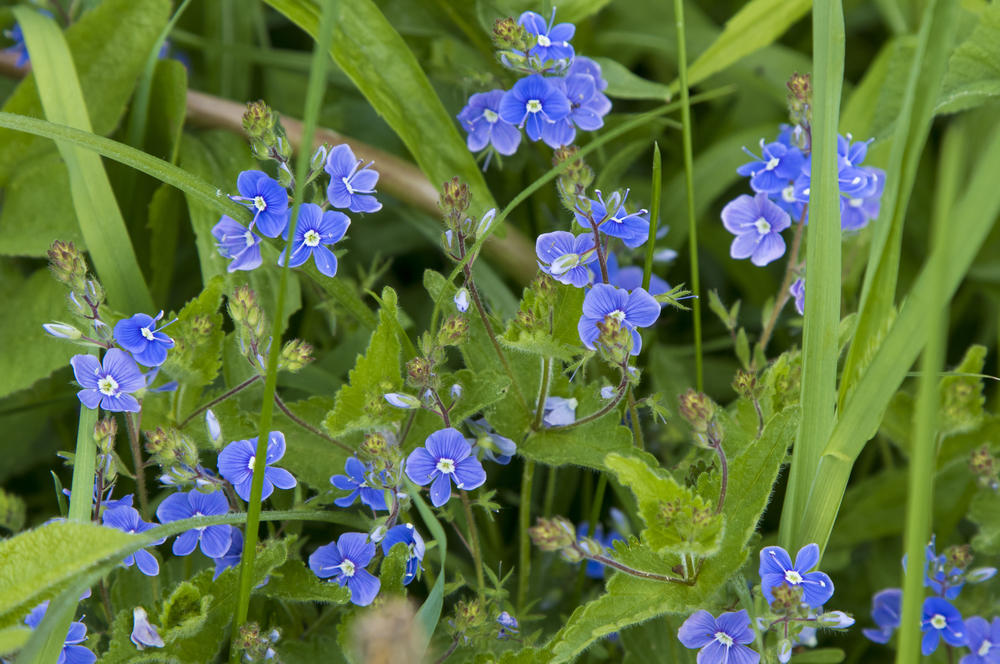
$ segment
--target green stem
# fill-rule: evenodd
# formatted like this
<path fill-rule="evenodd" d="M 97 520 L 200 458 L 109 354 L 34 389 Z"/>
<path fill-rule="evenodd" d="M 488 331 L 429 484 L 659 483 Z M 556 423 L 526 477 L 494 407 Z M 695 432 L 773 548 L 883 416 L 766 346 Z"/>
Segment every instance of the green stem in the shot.
<path fill-rule="evenodd" d="M 274 398 L 275 402 L 279 409 L 290 419 L 299 426 L 316 436 L 336 445 L 350 454 L 354 454 L 355 450 L 344 443 L 330 436 L 316 427 L 294 414 L 275 391 Z"/>
<path fill-rule="evenodd" d="M 533 491 L 533 482 L 535 471 L 535 462 L 531 460 L 526 460 L 524 465 L 522 478 L 519 511 L 519 525 L 518 529 L 520 549 L 519 554 L 517 611 L 520 616 L 524 611 L 528 586 L 530 578 L 530 558 L 531 541 L 528 532 L 530 525 L 531 500 Z"/>
<path fill-rule="evenodd" d="M 304 195 L 304 185 L 312 154 L 311 147 L 324 91 L 325 74 L 329 60 L 329 49 L 334 26 L 335 4 L 332 0 L 325 0 L 322 4 L 321 23 L 313 53 L 313 59 L 306 96 L 302 147 L 297 155 L 294 200 L 285 252 L 287 257 L 291 255 L 299 213 Z M 239 592 L 233 629 L 237 629 L 246 622 L 248 613 L 262 502 L 262 494 L 264 475 L 262 463 L 256 463 L 254 469 L 247 518 L 244 549 L 241 563 Z M 274 348 L 269 352 L 255 458 L 265 459 L 272 420 L 277 377 L 280 341 L 283 330 L 283 317 L 289 270 L 289 261 L 282 267 L 271 333 Z M 233 642 L 230 652 L 230 661 L 236 664 L 241 656 Z"/>
<path fill-rule="evenodd" d="M 649 239 L 647 243 L 643 275 L 642 288 L 648 291 L 652 273 L 653 259 L 655 251 L 655 240 L 658 226 L 662 183 L 662 171 L 661 156 L 658 143 L 654 141 L 652 169 L 652 176 L 650 212 L 650 224 Z"/>
<path fill-rule="evenodd" d="M 468 543 L 471 548 L 471 552 L 474 563 L 477 581 L 477 590 L 480 598 L 485 597 L 485 579 L 483 571 L 483 564 L 482 555 L 478 531 L 467 492 L 463 490 L 459 491 L 467 522 Z"/>
<path fill-rule="evenodd" d="M 543 361 L 543 368 L 542 375 L 536 407 L 535 417 L 532 425 L 532 429 L 538 431 L 541 427 L 544 414 L 544 405 L 547 398 L 551 378 L 553 358 L 547 356 Z"/>
<path fill-rule="evenodd" d="M 632 427 L 633 437 L 635 446 L 641 450 L 645 449 L 644 437 L 641 428 L 638 417 L 638 412 L 635 399 L 633 393 L 632 387 L 628 386 L 626 394 L 627 404 Z"/>
<path fill-rule="evenodd" d="M 73 521 L 86 522 L 91 521 L 91 516 L 96 468 L 96 445 L 94 441 L 94 431 L 98 416 L 98 411 L 85 408 L 81 403 L 75 452 L 68 518 Z M 92 349 L 90 353 L 96 356 L 98 350 Z"/>
<path fill-rule="evenodd" d="M 703 369 L 700 290 L 700 278 L 698 258 L 698 240 L 694 196 L 692 139 L 691 100 L 688 89 L 685 28 L 683 0 L 674 0 L 674 7 L 677 35 L 678 74 L 682 123 L 682 138 L 689 231 L 689 250 L 691 277 L 692 309 L 694 329 L 696 384 L 698 392 L 703 390 Z M 651 228 L 650 243 L 654 239 Z"/>
<path fill-rule="evenodd" d="M 183 429 L 196 417 L 208 409 L 229 398 L 263 378 L 258 373 L 209 402 L 201 406 L 191 413 L 178 425 L 177 429 Z"/>
<path fill-rule="evenodd" d="M 557 470 L 556 466 L 549 466 L 548 473 L 546 480 L 546 488 L 543 503 L 542 515 L 546 517 L 551 517 L 554 502 Z"/>
<path fill-rule="evenodd" d="M 136 414 L 130 413 L 125 413 L 125 418 L 129 442 L 134 464 L 135 479 L 142 517 L 148 520 L 150 516 L 148 491 L 146 483 L 145 471 L 139 437 L 139 421 L 142 412 Z"/>

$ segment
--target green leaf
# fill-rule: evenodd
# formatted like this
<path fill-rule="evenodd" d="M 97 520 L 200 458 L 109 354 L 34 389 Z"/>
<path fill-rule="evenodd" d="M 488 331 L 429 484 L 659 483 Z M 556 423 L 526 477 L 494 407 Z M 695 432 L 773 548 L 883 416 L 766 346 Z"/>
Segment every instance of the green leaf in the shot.
<path fill-rule="evenodd" d="M 223 316 L 219 311 L 222 301 L 224 278 L 217 276 L 209 280 L 201 294 L 187 303 L 180 312 L 167 318 L 177 317 L 177 322 L 171 326 L 171 335 L 176 343 L 163 366 L 164 371 L 189 387 L 201 387 L 214 381 L 222 366 L 222 348 L 225 335 L 223 329 Z"/>
<path fill-rule="evenodd" d="M 995 555 L 1000 554 L 1000 493 L 991 489 L 982 489 L 973 498 L 968 515 L 968 519 L 979 526 L 979 531 L 971 540 L 972 546 L 977 553 L 984 555 Z"/>
<path fill-rule="evenodd" d="M 610 452 L 628 456 L 633 448 L 632 434 L 628 428 L 620 425 L 620 416 L 617 408 L 603 417 L 567 430 L 555 430 L 543 429 L 530 435 L 518 448 L 518 453 L 528 459 L 552 466 L 577 465 L 600 470 L 605 469 L 605 458 Z M 598 396 L 599 387 L 591 385 L 587 395 L 579 399 L 577 414 L 578 419 L 600 409 L 604 404 Z"/>
<path fill-rule="evenodd" d="M 87 523 L 55 521 L 0 542 L 0 628 L 19 623 L 30 610 L 44 600 L 53 598 L 65 589 L 79 575 L 95 565 L 115 559 L 117 551 L 137 539 L 133 536 L 114 529 Z"/>
<path fill-rule="evenodd" d="M 0 630 L 0 656 L 7 656 L 19 650 L 24 646 L 31 634 L 32 630 L 25 626 L 21 625 L 8 627 Z"/>
<path fill-rule="evenodd" d="M 56 339 L 45 333 L 41 326 L 45 323 L 69 318 L 65 302 L 66 290 L 45 269 L 39 270 L 25 280 L 13 270 L 0 267 L 0 299 L 12 314 L 4 316 L 0 322 L 0 346 L 4 351 L 0 356 L 0 398 L 26 388 L 48 376 L 57 369 L 68 366 L 71 356 L 83 350 L 64 340 Z"/>
<path fill-rule="evenodd" d="M 618 454 L 609 454 L 605 461 L 608 468 L 616 474 L 620 483 L 630 488 L 637 499 L 638 513 L 645 525 L 640 539 L 658 553 L 692 554 L 702 557 L 711 556 L 717 551 L 722 535 L 723 515 L 714 513 L 714 503 L 697 494 L 689 488 L 681 485 L 671 476 L 638 457 L 625 457 Z"/>
<path fill-rule="evenodd" d="M 601 66 L 601 74 L 608 84 L 605 94 L 611 97 L 625 99 L 637 99 L 661 101 L 666 102 L 670 100 L 671 94 L 669 86 L 651 81 L 640 77 L 618 62 L 607 57 L 598 57 L 593 59 Z"/>
<path fill-rule="evenodd" d="M 258 591 L 265 596 L 277 600 L 297 602 L 319 602 L 337 604 L 347 604 L 350 599 L 350 590 L 333 582 L 321 580 L 299 560 L 289 560 L 272 572 L 269 581 Z"/>
<path fill-rule="evenodd" d="M 350 432 L 386 425 L 401 418 L 402 412 L 390 406 L 383 398 L 384 393 L 398 391 L 403 385 L 400 362 L 401 344 L 397 334 L 399 328 L 396 292 L 386 286 L 382 293 L 382 306 L 379 312 L 379 323 L 372 335 L 365 355 L 359 357 L 349 376 L 349 385 L 342 386 L 337 394 L 335 407 L 325 417 L 324 426 L 332 436 L 337 437 Z"/>
<path fill-rule="evenodd" d="M 729 19 L 720 35 L 691 65 L 688 72 L 689 85 L 693 86 L 757 50 L 772 43 L 809 11 L 811 4 L 808 0 L 751 0 Z M 671 89 L 677 89 L 677 83 L 671 85 Z"/>
<path fill-rule="evenodd" d="M 379 572 L 381 583 L 380 595 L 385 597 L 396 596 L 405 596 L 405 588 L 403 584 L 409 552 L 408 546 L 404 543 L 398 541 L 383 560 Z"/>
<path fill-rule="evenodd" d="M 798 424 L 799 412 L 797 408 L 790 408 L 772 418 L 768 423 L 760 440 L 730 461 L 730 482 L 727 493 L 734 499 L 727 501 L 724 510 L 726 526 L 718 554 L 704 562 L 698 581 L 693 586 L 650 581 L 616 572 L 607 583 L 607 592 L 599 598 L 576 609 L 548 646 L 554 653 L 553 663 L 570 661 L 593 642 L 611 633 L 667 613 L 684 613 L 708 607 L 711 598 L 743 564 L 750 552 L 746 546 L 769 499 L 772 487 Z M 618 542 L 614 557 L 637 568 L 672 575 L 673 563 L 643 545 L 633 545 L 627 549 Z"/>
<path fill-rule="evenodd" d="M 26 505 L 23 499 L 12 493 L 0 489 L 0 528 L 6 529 L 12 533 L 17 533 L 24 527 L 26 516 Z"/>
<path fill-rule="evenodd" d="M 536 0 L 476 0 L 477 13 L 484 28 L 488 31 L 492 28 L 494 19 L 510 17 L 516 20 L 522 12 L 530 10 L 543 13 L 548 21 L 548 14 Z M 557 23 L 567 22 L 576 23 L 596 13 L 609 4 L 612 0 L 561 0 L 556 6 L 558 10 L 556 16 Z"/>
<path fill-rule="evenodd" d="M 970 36 L 956 48 L 949 59 L 948 68 L 936 110 L 937 113 L 947 113 L 970 109 L 993 100 L 1000 95 L 1000 6 L 994 2 L 987 5 L 980 15 L 978 23 Z"/>
<path fill-rule="evenodd" d="M 79 224 L 92 260 L 112 306 L 129 311 L 148 311 L 154 309 L 107 175 L 99 157 L 88 150 L 58 141 L 57 147 L 67 165 L 71 193 Z M 83 95 L 68 46 L 54 21 L 25 7 L 14 10 L 25 36 L 25 42 L 32 54 L 32 68 L 46 117 L 51 121 L 86 131 L 92 131 Z"/>
<path fill-rule="evenodd" d="M 962 361 L 953 371 L 957 375 L 945 375 L 940 382 L 940 396 L 941 402 L 939 432 L 944 435 L 969 431 L 978 427 L 983 422 L 985 398 L 983 394 L 983 382 L 980 375 L 984 369 L 987 347 L 979 345 L 974 345 L 969 347 Z"/>
<path fill-rule="evenodd" d="M 55 239 L 67 241 L 83 247 L 83 240 L 71 199 L 65 194 L 69 189 L 69 177 L 62 159 L 54 149 L 26 158 L 18 170 L 14 172 L 3 189 L 3 205 L 0 209 L 0 225 L 5 230 L 0 236 L 0 255 L 44 257 Z"/>
<path fill-rule="evenodd" d="M 521 316 L 512 318 L 500 340 L 504 346 L 547 358 L 551 357 L 570 362 L 584 353 L 579 336 L 578 325 L 584 294 L 583 290 L 548 279 L 541 294 L 530 288 L 525 288 L 520 307 Z"/>

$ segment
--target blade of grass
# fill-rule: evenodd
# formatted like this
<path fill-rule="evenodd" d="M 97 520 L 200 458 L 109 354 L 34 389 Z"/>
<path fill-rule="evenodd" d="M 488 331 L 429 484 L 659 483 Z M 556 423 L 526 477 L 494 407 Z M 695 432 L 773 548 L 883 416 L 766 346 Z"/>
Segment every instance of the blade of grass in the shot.
<path fill-rule="evenodd" d="M 689 234 L 688 240 L 691 277 L 692 308 L 695 360 L 696 387 L 699 392 L 703 389 L 703 370 L 700 291 L 700 277 L 698 257 L 698 239 L 695 210 L 694 187 L 694 172 L 692 148 L 692 132 L 685 37 L 685 25 L 683 9 L 683 0 L 674 0 L 674 7 L 677 36 L 678 70 L 682 123 L 682 138 Z M 651 246 L 655 238 L 651 230 L 649 242 Z M 653 206 L 654 212 L 659 209 Z"/>
<path fill-rule="evenodd" d="M 795 531 L 800 508 L 804 503 L 818 464 L 822 447 L 834 425 L 837 378 L 838 336 L 841 294 L 841 237 L 839 191 L 837 176 L 837 134 L 844 66 L 844 27 L 843 10 L 840 0 L 818 0 L 813 7 L 813 52 L 812 175 L 806 261 L 809 277 L 806 281 L 801 397 L 803 413 L 796 438 L 780 530 L 780 540 L 785 548 L 797 550 L 804 542 Z"/>
<path fill-rule="evenodd" d="M 927 340 L 928 330 L 923 322 L 952 298 L 1000 213 L 1000 189 L 996 185 L 995 173 L 1000 172 L 1000 127 L 995 127 L 992 133 L 983 139 L 984 148 L 976 162 L 969 167 L 969 184 L 949 213 L 949 232 L 962 241 L 933 247 L 904 304 L 876 353 L 849 396 L 824 449 L 808 498 L 801 511 L 798 541 L 818 543 L 821 549 L 825 548 L 855 460 L 869 439 L 874 435 L 891 398 L 907 374 Z"/>
<path fill-rule="evenodd" d="M 101 280 L 111 305 L 121 310 L 132 312 L 154 312 L 152 300 L 137 261 L 122 217 L 102 163 L 97 155 L 73 145 L 57 141 L 57 146 L 69 172 L 71 193 L 79 224 L 97 273 Z M 25 42 L 32 56 L 32 65 L 40 97 L 47 119 L 90 132 L 91 125 L 71 54 L 61 31 L 53 20 L 26 7 L 20 7 L 13 10 L 25 36 Z"/>
<path fill-rule="evenodd" d="M 944 362 L 948 314 L 946 305 L 930 312 L 924 323 L 928 330 L 928 339 L 922 355 L 918 396 L 913 421 L 914 440 L 910 458 L 904 538 L 906 555 L 901 621 L 896 663 L 901 664 L 918 660 L 921 646 L 920 618 L 924 594 L 925 548 L 932 530 L 934 467 L 937 444 L 938 413 L 940 404 L 939 377 Z M 962 168 L 961 149 L 963 138 L 959 132 L 962 125 L 951 124 L 943 142 L 936 183 L 931 239 L 931 246 L 946 246 L 952 239 L 946 228 Z M 936 272 L 931 280 L 931 296 L 936 301 L 944 303 L 944 275 Z"/>
<path fill-rule="evenodd" d="M 303 136 L 303 146 L 311 146 L 325 88 L 324 84 L 334 24 L 336 2 L 325 0 L 314 50 L 306 95 Z M 262 464 L 254 464 L 244 548 L 240 571 L 240 585 L 234 625 L 237 629 L 246 621 L 253 582 L 253 569 L 261 510 L 264 475 Z M 280 343 L 283 331 L 283 318 L 275 315 L 271 331 L 272 349 L 268 354 L 267 367 L 255 458 L 265 460 L 273 412 L 276 386 Z M 284 255 L 291 256 L 306 178 L 312 156 L 309 149 L 300 149 L 296 160 L 294 200 Z M 275 311 L 283 312 L 291 261 L 287 260 L 282 268 Z M 242 658 L 234 643 L 229 654 L 234 664 Z"/>
<path fill-rule="evenodd" d="M 905 92 L 893 136 L 880 217 L 875 226 L 862 288 L 856 331 L 844 364 L 838 399 L 839 406 L 843 409 L 849 393 L 855 386 L 866 358 L 870 357 L 894 305 L 902 242 L 904 219 L 923 147 L 929 131 L 947 63 L 956 21 L 957 4 L 949 1 L 931 0 L 926 6 Z"/>
<path fill-rule="evenodd" d="M 421 606 L 416 615 L 417 622 L 423 629 L 414 657 L 419 661 L 429 646 L 432 637 L 440 618 L 443 603 L 445 580 L 445 565 L 447 557 L 447 538 L 443 528 L 430 509 L 420 495 L 420 488 L 407 480 L 408 491 L 425 524 L 438 544 L 440 566 L 438 575 L 430 594 Z"/>
<path fill-rule="evenodd" d="M 660 214 L 659 215 L 662 184 L 662 162 L 658 143 L 654 141 L 652 168 L 652 175 L 650 213 L 650 225 L 649 240 L 647 244 L 644 265 L 642 287 L 648 291 L 652 273 L 653 258 L 655 251 L 655 241 Z"/>

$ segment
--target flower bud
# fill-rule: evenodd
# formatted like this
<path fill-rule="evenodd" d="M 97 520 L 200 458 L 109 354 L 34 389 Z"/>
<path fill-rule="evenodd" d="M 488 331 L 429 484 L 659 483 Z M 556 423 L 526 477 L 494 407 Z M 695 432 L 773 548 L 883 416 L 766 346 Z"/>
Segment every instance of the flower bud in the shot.
<path fill-rule="evenodd" d="M 205 413 L 205 421 L 211 443 L 217 444 L 221 437 L 221 426 L 217 417 L 211 409 L 207 409 Z"/>
<path fill-rule="evenodd" d="M 293 339 L 285 344 L 279 358 L 279 370 L 286 370 L 292 372 L 297 372 L 305 366 L 313 361 L 313 348 L 310 344 L 298 339 Z"/>
<path fill-rule="evenodd" d="M 610 364 L 623 365 L 629 357 L 633 342 L 631 331 L 622 325 L 620 320 L 612 314 L 596 324 L 600 332 L 597 341 L 600 353 Z"/>
<path fill-rule="evenodd" d="M 510 50 L 524 52 L 528 51 L 537 41 L 526 29 L 511 17 L 495 20 L 491 36 L 493 43 L 498 50 L 505 51 Z"/>
<path fill-rule="evenodd" d="M 404 409 L 413 409 L 420 408 L 421 404 L 420 400 L 410 395 L 403 393 L 384 393 L 384 399 L 391 405 L 397 408 Z"/>
<path fill-rule="evenodd" d="M 468 185 L 461 182 L 457 176 L 442 184 L 442 192 L 439 198 L 438 205 L 442 212 L 447 226 L 453 230 L 457 230 L 465 217 L 465 212 L 470 204 L 471 195 Z"/>
<path fill-rule="evenodd" d="M 707 433 L 709 426 L 715 416 L 715 405 L 708 396 L 693 389 L 689 389 L 679 397 L 679 413 L 691 426 L 698 433 Z"/>
<path fill-rule="evenodd" d="M 824 627 L 835 629 L 845 629 L 854 625 L 855 619 L 847 613 L 838 610 L 823 613 L 817 619 L 818 624 Z"/>
<path fill-rule="evenodd" d="M 86 261 L 82 252 L 71 242 L 64 242 L 57 240 L 52 245 L 47 252 L 49 267 L 56 279 L 69 286 L 71 290 L 79 292 L 84 290 L 87 271 Z"/>
<path fill-rule="evenodd" d="M 464 313 L 468 310 L 469 304 L 469 292 L 465 287 L 461 287 L 456 293 L 453 300 L 456 307 L 459 312 Z"/>
<path fill-rule="evenodd" d="M 550 519 L 544 518 L 538 518 L 535 526 L 529 528 L 529 535 L 533 543 L 540 549 L 544 551 L 557 551 L 574 546 L 576 539 L 575 531 L 572 524 L 563 517 L 558 516 Z"/>
<path fill-rule="evenodd" d="M 465 632 L 482 624 L 486 619 L 486 612 L 483 603 L 480 599 L 476 598 L 468 601 L 460 601 L 456 604 L 455 611 L 455 628 L 461 632 Z"/>
<path fill-rule="evenodd" d="M 994 577 L 997 573 L 997 568 L 993 567 L 980 567 L 969 571 L 965 576 L 966 582 L 974 584 L 981 583 Z"/>
<path fill-rule="evenodd" d="M 138 606 L 133 609 L 133 617 L 134 627 L 130 638 L 139 651 L 147 647 L 154 647 L 163 648 L 165 644 L 156 627 L 150 624 L 146 611 L 142 607 Z"/>
<path fill-rule="evenodd" d="M 83 335 L 77 328 L 69 324 L 57 322 L 52 322 L 42 325 L 46 332 L 52 336 L 58 338 L 72 340 L 77 340 Z"/>
<path fill-rule="evenodd" d="M 317 149 L 311 159 L 310 167 L 312 171 L 320 171 L 325 165 L 328 155 L 328 146 L 325 144 L 321 144 Z"/>
<path fill-rule="evenodd" d="M 105 417 L 96 422 L 94 434 L 94 440 L 97 448 L 100 454 L 108 454 L 113 450 L 118 431 L 117 421 L 112 417 Z"/>
<path fill-rule="evenodd" d="M 614 399 L 617 394 L 617 389 L 612 386 L 603 386 L 600 391 L 600 395 L 602 399 L 609 400 Z"/>
<path fill-rule="evenodd" d="M 796 610 L 802 603 L 803 590 L 801 586 L 783 583 L 772 588 L 773 600 L 771 603 L 771 607 L 775 612 L 783 614 Z"/>
<path fill-rule="evenodd" d="M 242 117 L 242 127 L 249 138 L 270 142 L 274 140 L 273 127 L 276 119 L 269 106 L 262 100 L 248 103 Z"/>
<path fill-rule="evenodd" d="M 964 570 L 972 561 L 973 557 L 971 547 L 967 544 L 962 545 L 954 545 L 947 548 L 944 553 L 947 561 L 950 566 Z"/>
<path fill-rule="evenodd" d="M 461 384 L 455 382 L 450 389 L 450 395 L 453 401 L 460 399 L 463 393 L 463 388 Z"/>
<path fill-rule="evenodd" d="M 435 381 L 436 376 L 432 362 L 428 359 L 423 357 L 415 357 L 406 363 L 406 379 L 408 384 L 418 388 L 426 387 L 432 385 Z"/>
<path fill-rule="evenodd" d="M 469 322 L 465 317 L 459 316 L 454 316 L 445 320 L 440 329 L 437 336 L 437 343 L 443 346 L 456 346 L 465 342 L 469 328 Z"/>
<path fill-rule="evenodd" d="M 780 641 L 778 645 L 777 654 L 778 661 L 782 664 L 786 664 L 790 661 L 792 653 L 792 644 L 790 639 L 785 638 Z"/>
<path fill-rule="evenodd" d="M 489 231 L 495 219 L 497 211 L 496 208 L 492 208 L 484 214 L 475 227 L 474 232 L 476 236 L 481 236 Z"/>

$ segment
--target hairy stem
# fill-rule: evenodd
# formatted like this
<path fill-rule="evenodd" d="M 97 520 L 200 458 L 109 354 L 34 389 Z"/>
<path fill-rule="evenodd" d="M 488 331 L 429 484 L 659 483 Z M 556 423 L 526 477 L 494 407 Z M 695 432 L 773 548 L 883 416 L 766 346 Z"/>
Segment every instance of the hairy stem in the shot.
<path fill-rule="evenodd" d="M 279 409 L 288 417 L 299 426 L 313 434 L 326 440 L 331 443 L 336 445 L 349 453 L 353 454 L 355 450 L 342 442 L 334 438 L 300 418 L 292 412 L 275 391 L 274 398 L 275 402 Z"/>
<path fill-rule="evenodd" d="M 139 421 L 140 414 L 129 413 L 125 414 L 128 437 L 133 458 L 136 484 L 140 507 L 143 518 L 148 521 L 150 517 L 148 493 L 146 483 L 144 465 L 139 438 Z"/>
<path fill-rule="evenodd" d="M 531 542 L 529 534 L 531 503 L 533 488 L 533 480 L 535 472 L 535 462 L 531 460 L 526 460 L 524 465 L 521 486 L 521 491 L 519 509 L 519 545 L 518 585 L 517 608 L 519 613 L 523 613 L 524 609 L 530 575 L 530 554 Z"/>
<path fill-rule="evenodd" d="M 798 257 L 805 226 L 805 219 L 808 208 L 808 204 L 803 208 L 803 212 L 796 229 L 785 273 L 776 301 L 766 325 L 763 330 L 757 345 L 760 354 L 764 353 L 774 331 L 780 313 L 791 297 L 789 290 L 796 272 L 799 268 Z M 755 365 L 755 358 L 751 360 L 751 364 Z"/>
<path fill-rule="evenodd" d="M 256 374 L 209 402 L 199 407 L 191 413 L 178 425 L 177 429 L 183 429 L 196 417 L 213 406 L 233 396 L 258 381 L 262 379 L 262 375 Z"/>
<path fill-rule="evenodd" d="M 485 579 L 483 571 L 483 564 L 478 532 L 468 495 L 464 489 L 459 491 L 466 517 L 469 543 L 471 547 L 476 573 L 478 594 L 481 598 L 485 596 Z"/>

